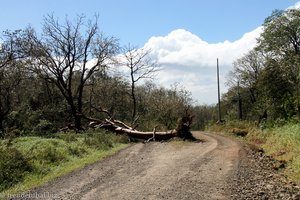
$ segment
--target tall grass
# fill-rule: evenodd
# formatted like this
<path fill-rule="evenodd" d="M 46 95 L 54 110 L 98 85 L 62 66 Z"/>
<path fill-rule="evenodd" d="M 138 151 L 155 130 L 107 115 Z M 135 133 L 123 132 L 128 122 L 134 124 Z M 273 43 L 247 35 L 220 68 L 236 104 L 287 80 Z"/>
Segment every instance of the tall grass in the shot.
<path fill-rule="evenodd" d="M 248 133 L 246 137 L 240 139 L 263 148 L 266 154 L 271 156 L 277 160 L 283 161 L 287 162 L 288 167 L 286 168 L 286 172 L 289 177 L 295 181 L 300 182 L 300 124 L 294 121 L 273 125 L 273 127 L 264 127 L 264 129 L 252 122 L 238 121 L 233 121 L 228 123 L 220 125 L 213 125 L 207 128 L 210 131 L 214 132 L 223 133 L 235 137 L 232 131 L 234 128 L 243 129 L 247 131 Z"/>
<path fill-rule="evenodd" d="M 295 158 L 300 151 L 300 125 L 298 124 L 287 124 L 283 126 L 270 129 L 270 132 L 269 137 L 267 141 L 264 146 L 268 149 L 269 153 L 272 154 L 277 157 L 285 160 L 289 160 Z"/>
<path fill-rule="evenodd" d="M 98 133 L 79 134 L 69 133 L 56 135 L 52 138 L 32 137 L 23 137 L 17 138 L 12 141 L 8 140 L 4 140 L 0 141 L 0 199 L 7 197 L 8 194 L 15 194 L 29 190 L 31 188 L 42 185 L 48 181 L 82 167 L 88 164 L 96 161 L 108 155 L 112 154 L 118 150 L 127 146 L 127 140 L 125 137 L 119 136 L 109 133 L 97 132 Z"/>
<path fill-rule="evenodd" d="M 282 160 L 288 162 L 289 165 L 291 169 L 291 171 L 289 171 L 289 175 L 298 182 L 300 183 L 300 124 L 291 123 L 287 123 L 281 127 L 276 127 L 269 130 L 269 135 L 268 139 L 264 145 L 263 146 L 267 153 L 267 154 L 271 155 L 278 160 Z"/>

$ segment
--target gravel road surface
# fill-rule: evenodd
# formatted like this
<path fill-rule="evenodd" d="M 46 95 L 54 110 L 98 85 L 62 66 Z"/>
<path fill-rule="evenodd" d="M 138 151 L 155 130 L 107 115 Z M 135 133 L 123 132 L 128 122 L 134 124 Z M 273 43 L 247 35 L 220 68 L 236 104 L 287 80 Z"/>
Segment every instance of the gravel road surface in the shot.
<path fill-rule="evenodd" d="M 37 194 L 43 196 L 39 199 L 61 199 L 66 200 L 70 199 L 99 200 L 141 200 L 143 199 L 152 200 L 168 199 L 173 200 L 183 200 L 236 199 L 280 199 L 281 196 L 287 199 L 298 199 L 299 188 L 297 185 L 289 186 L 290 190 L 282 190 L 283 187 L 280 181 L 276 181 L 281 178 L 268 167 L 263 168 L 265 159 L 256 152 L 233 140 L 222 136 L 200 132 L 192 132 L 195 137 L 202 140 L 201 142 L 151 142 L 146 144 L 140 143 L 136 143 L 112 156 L 50 182 L 44 186 L 31 191 L 30 194 Z M 276 188 L 283 194 L 278 196 L 276 192 Z"/>

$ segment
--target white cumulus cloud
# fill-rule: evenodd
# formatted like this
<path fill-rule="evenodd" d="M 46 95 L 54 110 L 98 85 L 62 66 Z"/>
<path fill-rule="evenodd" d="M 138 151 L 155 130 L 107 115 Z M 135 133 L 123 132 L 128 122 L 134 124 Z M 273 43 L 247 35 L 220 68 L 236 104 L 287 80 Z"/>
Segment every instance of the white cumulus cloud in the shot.
<path fill-rule="evenodd" d="M 226 92 L 225 82 L 226 82 L 225 78 L 232 67 L 232 64 L 234 60 L 242 56 L 256 45 L 256 39 L 262 31 L 262 26 L 252 31 L 243 35 L 239 40 L 232 42 L 228 41 L 212 44 L 202 40 L 200 37 L 184 29 L 178 29 L 171 32 L 167 36 L 151 37 L 144 47 L 151 49 L 154 57 L 163 69 L 157 74 L 157 81 L 161 84 L 167 87 L 175 83 L 178 83 L 183 86 L 192 93 L 194 100 L 201 104 L 211 104 L 217 102 L 216 60 L 219 59 L 221 92 Z"/>
<path fill-rule="evenodd" d="M 300 1 L 299 1 L 294 5 L 287 8 L 288 9 L 300 9 Z"/>

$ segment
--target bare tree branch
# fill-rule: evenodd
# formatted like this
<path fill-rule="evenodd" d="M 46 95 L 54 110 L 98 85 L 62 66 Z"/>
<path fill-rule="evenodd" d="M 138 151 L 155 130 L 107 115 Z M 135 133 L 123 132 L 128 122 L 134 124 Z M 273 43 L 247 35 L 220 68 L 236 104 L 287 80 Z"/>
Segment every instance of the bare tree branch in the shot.
<path fill-rule="evenodd" d="M 131 95 L 133 104 L 132 113 L 132 125 L 137 114 L 137 103 L 135 91 L 136 83 L 142 79 L 151 79 L 154 74 L 159 70 L 158 64 L 150 58 L 151 49 L 138 49 L 137 47 L 133 47 L 129 44 L 126 48 L 125 46 L 125 51 L 124 56 L 125 60 L 122 64 L 127 67 L 130 71 L 131 87 Z"/>
<path fill-rule="evenodd" d="M 75 125 L 78 129 L 80 126 L 80 118 L 76 113 L 82 113 L 83 102 L 82 101 L 84 88 L 88 79 L 97 71 L 101 68 L 104 67 L 110 58 L 114 56 L 118 48 L 117 40 L 112 40 L 105 37 L 99 33 L 98 22 L 98 18 L 96 17 L 94 22 L 88 21 L 86 24 L 84 16 L 79 16 L 75 22 L 66 19 L 64 23 L 60 23 L 53 15 L 47 15 L 44 20 L 42 37 L 37 37 L 34 31 L 28 31 L 28 37 L 32 47 L 29 52 L 30 57 L 34 60 L 34 71 L 42 77 L 55 83 L 67 101 L 71 109 L 75 121 Z M 88 64 L 92 61 L 96 64 L 92 66 Z"/>

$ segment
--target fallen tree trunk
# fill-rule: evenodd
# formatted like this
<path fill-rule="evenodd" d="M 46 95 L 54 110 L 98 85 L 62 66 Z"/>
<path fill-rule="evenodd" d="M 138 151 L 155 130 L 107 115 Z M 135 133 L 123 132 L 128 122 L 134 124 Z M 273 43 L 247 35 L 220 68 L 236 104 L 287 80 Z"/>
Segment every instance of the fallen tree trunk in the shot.
<path fill-rule="evenodd" d="M 187 116 L 182 117 L 178 122 L 176 129 L 162 132 L 156 132 L 156 128 L 151 132 L 147 132 L 139 131 L 118 120 L 110 119 L 101 120 L 87 117 L 83 115 L 80 115 L 84 118 L 93 122 L 97 123 L 99 128 L 102 128 L 108 130 L 117 134 L 125 134 L 133 138 L 141 139 L 149 141 L 151 140 L 156 141 L 168 140 L 175 137 L 179 137 L 181 138 L 195 141 L 197 139 L 193 137 L 193 136 L 190 131 L 190 127 L 192 120 L 192 116 L 188 114 L 185 115 Z"/>
<path fill-rule="evenodd" d="M 167 140 L 169 139 L 177 136 L 177 132 L 176 130 L 172 130 L 164 132 L 155 132 L 157 131 L 150 132 L 146 132 L 140 131 L 133 129 L 129 128 L 125 128 L 118 125 L 112 121 L 108 120 L 105 120 L 105 123 L 102 123 L 99 127 L 113 132 L 119 134 L 126 134 L 130 137 L 136 138 L 139 139 L 149 140 L 149 139 L 153 138 L 153 140 L 161 141 L 162 140 Z"/>

